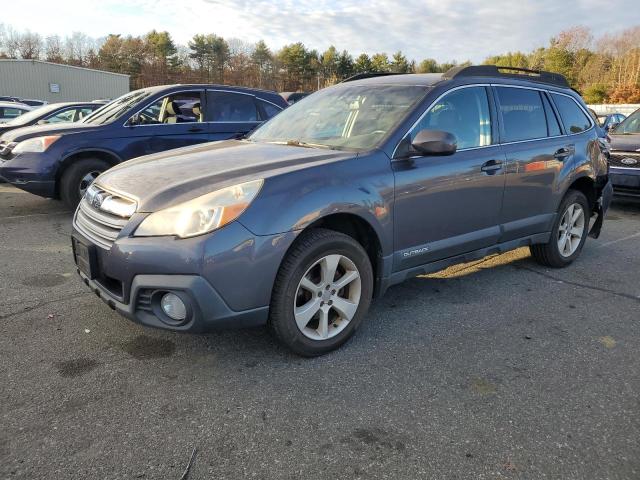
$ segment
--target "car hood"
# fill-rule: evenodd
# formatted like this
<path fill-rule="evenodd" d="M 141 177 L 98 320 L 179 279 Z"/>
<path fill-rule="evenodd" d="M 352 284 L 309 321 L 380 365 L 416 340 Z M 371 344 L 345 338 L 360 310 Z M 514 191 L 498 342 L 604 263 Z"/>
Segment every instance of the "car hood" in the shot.
<path fill-rule="evenodd" d="M 630 152 L 640 152 L 640 134 L 609 134 L 610 140 L 611 150 L 614 150 Z"/>
<path fill-rule="evenodd" d="M 151 212 L 172 206 L 224 187 L 256 179 L 263 179 L 316 165 L 354 157 L 357 153 L 331 150 L 231 140 L 187 147 L 138 158 L 121 164 L 100 175 L 96 181 L 99 186 L 137 201 L 138 205 L 137 212 Z"/>
<path fill-rule="evenodd" d="M 0 137 L 2 141 L 12 142 L 21 141 L 26 139 L 45 135 L 66 134 L 74 133 L 91 129 L 100 128 L 102 125 L 97 125 L 78 123 L 64 123 L 60 124 L 34 125 L 31 126 L 16 128 L 5 133 Z"/>

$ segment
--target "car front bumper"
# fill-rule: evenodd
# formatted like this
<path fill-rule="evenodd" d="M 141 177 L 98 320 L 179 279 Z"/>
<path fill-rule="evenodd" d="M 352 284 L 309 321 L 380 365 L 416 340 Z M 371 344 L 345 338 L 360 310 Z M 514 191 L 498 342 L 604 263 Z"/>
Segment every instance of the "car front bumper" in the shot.
<path fill-rule="evenodd" d="M 640 197 L 640 168 L 626 167 L 610 166 L 609 175 L 616 195 L 623 196 Z"/>
<path fill-rule="evenodd" d="M 50 198 L 54 198 L 56 194 L 55 172 L 53 171 L 51 165 L 55 162 L 50 162 L 46 155 L 41 153 L 24 153 L 9 159 L 4 159 L 0 158 L 0 177 L 9 183 L 27 192 L 44 197 Z"/>
<path fill-rule="evenodd" d="M 110 307 L 129 319 L 147 326 L 178 331 L 201 332 L 217 329 L 240 328 L 261 325 L 267 322 L 271 291 L 280 263 L 296 234 L 292 232 L 277 235 L 255 236 L 237 221 L 213 233 L 188 239 L 178 239 L 171 237 L 133 237 L 125 232 L 109 249 L 98 246 L 74 227 L 72 235 L 72 243 L 77 270 L 83 282 Z M 179 296 L 187 306 L 187 318 L 180 323 L 166 317 L 160 306 L 160 298 L 167 293 L 173 293 Z M 91 268 L 87 268 L 81 252 L 85 247 L 89 248 Z"/>

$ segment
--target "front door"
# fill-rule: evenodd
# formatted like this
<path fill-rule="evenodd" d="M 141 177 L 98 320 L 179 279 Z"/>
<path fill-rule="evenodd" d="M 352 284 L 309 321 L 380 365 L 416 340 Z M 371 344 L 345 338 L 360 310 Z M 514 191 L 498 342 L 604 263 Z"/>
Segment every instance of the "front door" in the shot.
<path fill-rule="evenodd" d="M 495 132 L 493 126 L 488 86 L 470 86 L 457 89 L 440 98 L 426 113 L 409 134 L 412 139 L 422 129 L 442 130 L 455 134 L 459 150 L 451 156 L 418 156 L 392 160 L 395 179 L 394 233 L 395 245 L 394 271 L 398 271 L 493 245 L 500 236 L 500 217 L 504 188 L 504 156 L 500 147 L 494 144 Z"/>
<path fill-rule="evenodd" d="M 204 90 L 194 90 L 192 91 L 183 91 L 167 95 L 156 100 L 133 117 L 127 122 L 128 134 L 130 138 L 127 158 L 160 152 L 181 147 L 209 141 L 209 125 L 206 121 L 205 112 L 205 99 Z"/>

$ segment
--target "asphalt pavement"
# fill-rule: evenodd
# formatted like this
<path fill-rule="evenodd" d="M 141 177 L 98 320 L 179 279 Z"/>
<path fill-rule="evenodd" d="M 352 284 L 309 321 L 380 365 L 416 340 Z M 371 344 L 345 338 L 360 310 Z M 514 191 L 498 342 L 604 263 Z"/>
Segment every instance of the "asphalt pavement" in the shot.
<path fill-rule="evenodd" d="M 600 240 L 589 239 L 578 262 L 562 271 L 544 268 L 533 262 L 525 248 L 396 285 L 375 303 L 356 337 L 337 352 L 315 359 L 301 359 L 276 344 L 265 328 L 198 335 L 178 334 L 140 327 L 114 313 L 79 281 L 72 259 L 69 239 L 71 215 L 59 202 L 39 198 L 2 184 L 0 188 L 0 479 L 181 479 L 195 447 L 189 479 L 639 479 L 640 467 L 640 204 L 616 202 L 609 214 Z"/>

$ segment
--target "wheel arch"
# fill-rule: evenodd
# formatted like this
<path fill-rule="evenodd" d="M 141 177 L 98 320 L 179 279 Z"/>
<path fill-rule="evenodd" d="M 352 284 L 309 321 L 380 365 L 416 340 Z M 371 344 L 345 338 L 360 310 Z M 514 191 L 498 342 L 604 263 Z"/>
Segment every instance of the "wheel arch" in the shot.
<path fill-rule="evenodd" d="M 590 212 L 594 211 L 598 197 L 596 182 L 588 175 L 583 175 L 573 179 L 572 183 L 567 188 L 562 198 L 564 198 L 569 190 L 574 190 L 579 191 L 584 194 L 587 199 L 589 203 Z"/>
<path fill-rule="evenodd" d="M 90 158 L 97 158 L 105 161 L 112 166 L 115 166 L 123 160 L 118 155 L 111 151 L 103 149 L 97 149 L 93 148 L 73 152 L 69 154 L 61 160 L 59 167 L 56 172 L 55 181 L 55 194 L 56 198 L 60 198 L 60 181 L 65 172 L 69 167 L 72 164 L 79 160 Z"/>
<path fill-rule="evenodd" d="M 317 219 L 303 228 L 296 238 L 300 238 L 304 233 L 314 229 L 320 228 L 337 231 L 351 237 L 359 243 L 367 253 L 374 273 L 374 297 L 378 295 L 380 280 L 383 274 L 383 253 L 381 240 L 378 233 L 372 224 L 363 217 L 357 214 L 350 212 L 339 212 L 332 213 Z M 286 258 L 288 252 L 296 242 L 294 241 L 285 254 L 283 258 Z"/>

